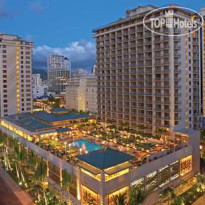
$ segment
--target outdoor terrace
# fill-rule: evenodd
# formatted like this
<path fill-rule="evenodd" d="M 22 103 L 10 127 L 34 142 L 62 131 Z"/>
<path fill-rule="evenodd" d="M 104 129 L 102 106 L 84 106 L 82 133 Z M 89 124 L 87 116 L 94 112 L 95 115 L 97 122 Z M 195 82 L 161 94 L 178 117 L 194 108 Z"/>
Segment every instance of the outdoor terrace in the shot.
<path fill-rule="evenodd" d="M 37 145 L 71 164 L 75 164 L 83 161 L 89 164 L 84 158 L 89 158 L 93 151 L 97 153 L 108 148 L 114 151 L 127 155 L 132 156 L 131 163 L 132 167 L 134 168 L 157 159 L 174 152 L 186 146 L 185 140 L 180 141 L 180 139 L 173 141 L 169 139 L 166 131 L 161 131 L 160 135 L 156 136 L 143 132 L 129 129 L 125 126 L 120 128 L 116 127 L 110 123 L 105 124 L 91 119 L 86 118 L 87 114 L 70 113 L 64 114 L 56 114 L 41 112 L 37 112 L 33 114 L 23 114 L 4 118 L 8 123 L 12 123 L 19 126 L 29 130 L 44 129 L 42 130 L 51 129 L 55 131 L 55 135 L 45 135 L 41 137 L 31 135 L 31 141 Z M 65 125 L 59 126 L 50 125 L 49 122 L 55 122 L 55 120 L 61 119 L 80 119 L 83 118 L 83 120 Z M 113 165 L 111 164 L 108 168 L 117 166 L 117 164 Z M 103 169 L 105 168 L 97 166 L 98 169 Z M 91 166 L 95 167 L 95 164 L 90 163 Z M 7 125 L 8 127 L 12 127 L 11 125 Z M 15 129 L 12 128 L 13 132 Z"/>
<path fill-rule="evenodd" d="M 123 154 L 127 154 L 133 157 L 131 161 L 132 167 L 139 166 L 143 164 L 157 159 L 174 152 L 186 146 L 186 143 L 183 138 L 183 142 L 178 139 L 174 141 L 168 139 L 165 134 L 160 138 L 153 137 L 141 134 L 131 131 L 120 130 L 117 128 L 110 127 L 110 124 L 104 126 L 100 123 L 96 122 L 92 123 L 88 122 L 82 122 L 76 126 L 74 125 L 69 127 L 69 133 L 63 133 L 59 136 L 42 140 L 38 144 L 42 147 L 48 150 L 71 163 L 74 161 L 76 162 L 88 157 L 95 151 L 95 153 L 106 148 L 110 148 L 114 150 L 118 151 Z M 91 163 L 90 166 L 97 166 Z M 85 162 L 89 164 L 86 160 L 82 160 Z M 96 168 L 101 169 L 98 165 Z"/>

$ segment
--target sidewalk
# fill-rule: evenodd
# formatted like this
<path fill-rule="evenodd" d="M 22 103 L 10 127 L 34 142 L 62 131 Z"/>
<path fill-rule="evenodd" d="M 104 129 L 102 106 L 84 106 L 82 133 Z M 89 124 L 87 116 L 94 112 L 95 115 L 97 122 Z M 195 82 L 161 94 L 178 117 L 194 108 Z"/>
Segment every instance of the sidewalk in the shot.
<path fill-rule="evenodd" d="M 4 180 L 5 184 L 9 187 L 18 199 L 22 205 L 32 205 L 34 204 L 31 198 L 28 193 L 27 193 L 20 188 L 16 183 L 5 171 L 0 164 L 0 177 Z"/>
<path fill-rule="evenodd" d="M 204 205 L 205 203 L 205 193 L 204 195 L 197 199 L 193 204 L 194 205 Z"/>

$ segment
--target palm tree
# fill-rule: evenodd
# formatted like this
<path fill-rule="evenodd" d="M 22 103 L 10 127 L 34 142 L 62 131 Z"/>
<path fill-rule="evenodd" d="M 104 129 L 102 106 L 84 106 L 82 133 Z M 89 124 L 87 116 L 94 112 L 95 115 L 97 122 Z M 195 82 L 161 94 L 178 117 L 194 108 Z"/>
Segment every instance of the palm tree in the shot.
<path fill-rule="evenodd" d="M 117 205 L 126 205 L 127 192 L 126 194 L 126 192 L 122 194 L 120 192 L 120 194 L 113 197 L 114 204 Z"/>
<path fill-rule="evenodd" d="M 4 135 L 1 133 L 0 138 L 0 150 L 2 155 L 4 159 L 4 163 L 7 170 L 12 170 L 9 158 L 9 154 L 8 151 L 9 153 L 8 146 L 8 138 Z"/>
<path fill-rule="evenodd" d="M 129 205 L 137 205 L 137 190 L 135 186 L 132 186 L 129 191 Z"/>
<path fill-rule="evenodd" d="M 175 198 L 176 196 L 174 192 L 174 189 L 173 189 L 169 187 L 165 189 L 164 189 L 161 194 L 160 197 L 161 200 L 165 199 L 166 197 L 168 201 L 168 205 L 170 202 L 170 200 Z"/>
<path fill-rule="evenodd" d="M 86 205 L 97 205 L 96 201 L 91 195 L 91 194 L 86 191 L 85 191 L 83 195 L 83 200 L 85 201 Z"/>
<path fill-rule="evenodd" d="M 147 195 L 147 192 L 143 191 L 141 188 L 133 186 L 133 187 L 130 188 L 129 193 L 129 205 L 138 205 L 142 203 L 145 199 Z"/>
<path fill-rule="evenodd" d="M 5 146 L 6 138 L 2 133 L 0 136 L 0 146 L 1 148 L 4 144 Z"/>
<path fill-rule="evenodd" d="M 23 182 L 25 182 L 24 172 L 22 168 L 23 167 L 22 163 L 26 161 L 27 157 L 25 150 L 20 147 L 20 144 L 17 148 L 17 146 L 14 147 L 14 154 L 15 166 L 17 174 L 17 178 L 20 179 L 22 179 Z"/>
<path fill-rule="evenodd" d="M 197 182 L 201 184 L 204 184 L 205 183 L 205 179 L 203 175 L 198 174 L 196 177 L 197 178 Z"/>
<path fill-rule="evenodd" d="M 37 167 L 34 177 L 38 185 L 39 184 L 40 184 L 43 190 L 43 194 L 45 203 L 46 205 L 48 204 L 45 192 L 46 188 L 45 183 L 47 180 L 47 167 L 46 163 L 42 160 L 38 163 Z"/>
<path fill-rule="evenodd" d="M 180 196 L 178 196 L 174 198 L 173 205 L 180 205 L 184 204 L 184 198 Z"/>
<path fill-rule="evenodd" d="M 70 189 L 74 187 L 74 182 L 75 180 L 74 175 L 71 175 L 69 174 L 65 171 L 63 171 L 62 174 L 62 184 L 64 188 L 65 188 L 68 193 L 70 193 Z M 71 204 L 70 197 L 69 199 L 69 204 Z"/>
<path fill-rule="evenodd" d="M 34 153 L 33 151 L 30 151 L 28 158 L 29 172 L 32 171 L 36 170 L 37 169 L 37 165 L 38 163 L 37 162 L 37 158 Z"/>

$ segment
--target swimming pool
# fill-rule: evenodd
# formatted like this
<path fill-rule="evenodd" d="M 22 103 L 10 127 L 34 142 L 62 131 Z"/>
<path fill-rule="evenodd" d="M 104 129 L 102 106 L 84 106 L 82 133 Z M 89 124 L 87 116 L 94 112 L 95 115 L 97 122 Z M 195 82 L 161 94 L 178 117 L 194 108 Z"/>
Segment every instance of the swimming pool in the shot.
<path fill-rule="evenodd" d="M 88 141 L 86 140 L 77 140 L 79 141 L 75 141 L 71 143 L 70 142 L 71 146 L 72 146 L 84 149 L 88 151 L 89 152 L 97 150 L 102 149 L 102 146 L 99 145 Z"/>

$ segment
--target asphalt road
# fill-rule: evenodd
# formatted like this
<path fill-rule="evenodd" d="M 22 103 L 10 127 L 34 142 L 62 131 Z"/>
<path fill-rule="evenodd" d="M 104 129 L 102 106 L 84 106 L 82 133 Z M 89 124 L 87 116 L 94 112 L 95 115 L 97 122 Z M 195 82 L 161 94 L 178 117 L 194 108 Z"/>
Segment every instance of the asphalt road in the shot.
<path fill-rule="evenodd" d="M 22 205 L 18 199 L 12 191 L 5 183 L 0 176 L 0 205 Z"/>

